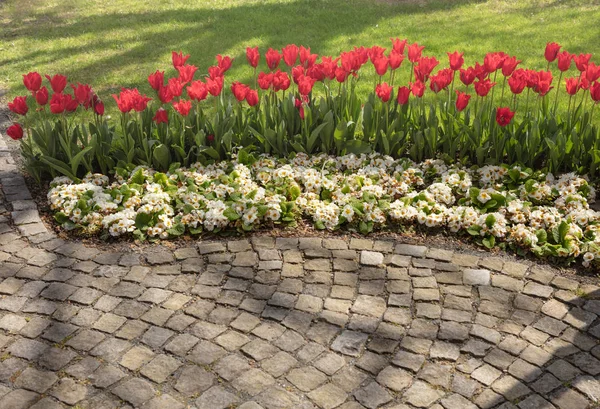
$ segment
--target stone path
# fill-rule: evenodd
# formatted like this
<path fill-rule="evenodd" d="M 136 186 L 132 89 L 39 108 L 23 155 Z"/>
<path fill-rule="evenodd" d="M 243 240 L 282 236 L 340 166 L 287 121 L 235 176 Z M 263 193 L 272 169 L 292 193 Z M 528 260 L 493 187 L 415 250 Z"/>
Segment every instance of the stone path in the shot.
<path fill-rule="evenodd" d="M 149 252 L 113 253 L 56 238 L 41 222 L 33 201 L 6 148 L 0 147 L 0 181 L 4 203 L 0 208 L 0 408 L 123 408 L 272 409 L 479 408 L 526 409 L 549 408 L 571 409 L 597 407 L 600 396 L 600 288 L 556 275 L 552 270 L 506 258 L 488 257 L 384 240 L 252 237 L 248 239 L 193 243 L 174 252 L 158 245 Z"/>

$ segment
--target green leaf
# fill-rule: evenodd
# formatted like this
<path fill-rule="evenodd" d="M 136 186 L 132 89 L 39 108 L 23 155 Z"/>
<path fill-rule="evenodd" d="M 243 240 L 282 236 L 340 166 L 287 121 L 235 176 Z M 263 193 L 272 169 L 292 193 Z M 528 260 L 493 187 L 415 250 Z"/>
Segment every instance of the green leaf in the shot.
<path fill-rule="evenodd" d="M 181 223 L 176 223 L 172 228 L 167 230 L 167 234 L 168 233 L 172 236 L 180 236 L 184 234 L 185 230 L 185 226 Z"/>
<path fill-rule="evenodd" d="M 491 236 L 487 237 L 482 240 L 482 244 L 487 248 L 490 249 L 494 247 L 495 243 L 495 238 L 494 236 Z"/>
<path fill-rule="evenodd" d="M 163 144 L 159 144 L 154 148 L 153 155 L 154 165 L 161 169 L 165 171 L 169 169 L 169 165 L 171 160 L 169 150 L 167 146 Z"/>
<path fill-rule="evenodd" d="M 223 215 L 229 219 L 227 220 L 234 221 L 235 221 L 241 218 L 241 217 L 235 210 L 230 207 L 228 207 L 223 211 Z"/>
<path fill-rule="evenodd" d="M 143 213 L 139 213 L 136 215 L 135 224 L 136 228 L 141 231 L 147 229 L 149 224 L 152 219 L 152 215 L 151 214 Z"/>

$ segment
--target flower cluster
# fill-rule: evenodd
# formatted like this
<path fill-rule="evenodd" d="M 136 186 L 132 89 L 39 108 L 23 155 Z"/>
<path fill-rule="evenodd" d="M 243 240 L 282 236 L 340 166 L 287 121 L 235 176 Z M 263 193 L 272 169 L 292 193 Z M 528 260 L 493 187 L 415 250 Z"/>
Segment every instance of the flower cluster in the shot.
<path fill-rule="evenodd" d="M 479 242 L 489 247 L 502 243 L 520 251 L 529 251 L 540 256 L 564 257 L 571 260 L 581 256 L 587 267 L 600 258 L 600 213 L 591 210 L 588 204 L 594 200 L 595 192 L 586 179 L 571 173 L 559 177 L 518 167 L 488 166 L 475 169 L 446 164 L 440 160 L 427 160 L 419 164 L 406 159 L 397 160 L 377 154 L 335 156 L 299 154 L 286 160 L 263 155 L 251 163 L 242 163 L 238 160 L 180 168 L 168 173 L 160 173 L 141 166 L 131 172 L 119 171 L 112 182 L 105 176 L 91 173 L 78 184 L 62 176 L 52 182 L 48 200 L 58 222 L 66 229 L 77 229 L 86 234 L 103 233 L 114 237 L 132 234 L 138 238 L 168 238 L 187 233 L 216 232 L 231 228 L 247 231 L 275 224 L 293 224 L 302 216 L 309 218 L 317 229 L 335 230 L 342 227 L 365 233 L 384 227 L 413 224 L 431 228 L 444 228 L 454 233 L 471 235 Z"/>

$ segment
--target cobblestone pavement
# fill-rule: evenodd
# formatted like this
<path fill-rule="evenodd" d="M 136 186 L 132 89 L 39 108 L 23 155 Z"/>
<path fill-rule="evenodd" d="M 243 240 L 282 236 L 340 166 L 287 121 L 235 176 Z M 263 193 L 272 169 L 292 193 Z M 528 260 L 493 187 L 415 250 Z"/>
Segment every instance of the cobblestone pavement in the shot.
<path fill-rule="evenodd" d="M 360 408 L 486 408 L 519 409 L 597 407 L 600 396 L 600 288 L 557 275 L 550 269 L 505 258 L 487 257 L 383 240 L 252 237 L 248 239 L 194 243 L 173 252 L 159 245 L 146 252 L 114 253 L 59 239 L 46 229 L 7 150 L 0 147 L 0 182 L 5 200 L 0 210 L 0 408 L 195 408 L 199 409 Z"/>

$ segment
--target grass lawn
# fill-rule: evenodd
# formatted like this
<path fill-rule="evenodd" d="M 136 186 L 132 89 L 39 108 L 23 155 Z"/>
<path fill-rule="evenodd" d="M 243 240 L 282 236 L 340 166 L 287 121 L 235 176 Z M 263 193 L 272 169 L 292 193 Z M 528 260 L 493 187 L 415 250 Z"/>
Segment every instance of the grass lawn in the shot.
<path fill-rule="evenodd" d="M 467 65 L 482 60 L 486 52 L 501 50 L 522 59 L 524 66 L 539 69 L 547 67 L 542 53 L 547 41 L 556 41 L 573 53 L 593 53 L 599 63 L 600 45 L 597 33 L 600 22 L 600 0 L 287 0 L 4 0 L 0 5 L 0 88 L 5 89 L 9 98 L 24 93 L 20 75 L 30 71 L 66 74 L 71 82 L 90 83 L 104 100 L 121 87 L 140 87 L 150 94 L 146 77 L 157 68 L 175 74 L 170 62 L 170 51 L 181 50 L 192 55 L 189 63 L 197 65 L 203 73 L 218 53 L 231 55 L 237 59 L 228 77 L 249 81 L 252 72 L 245 62 L 245 47 L 259 45 L 262 55 L 268 47 L 280 48 L 289 43 L 302 44 L 323 55 L 333 55 L 357 45 L 390 47 L 389 37 L 400 37 L 426 45 L 425 55 L 434 55 L 447 65 L 446 51 L 464 51 Z M 373 77 L 360 84 L 371 91 Z M 407 82 L 408 70 L 404 67 L 400 81 Z M 263 56 L 260 67 L 266 68 Z"/>

